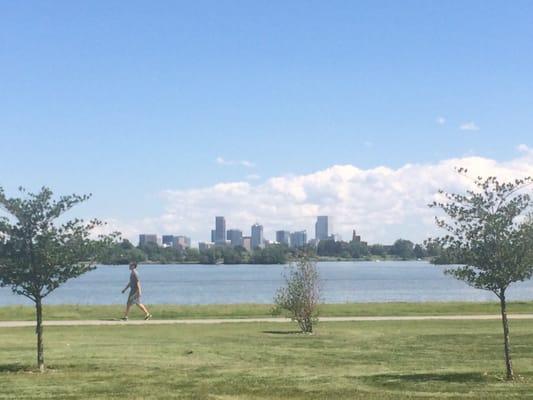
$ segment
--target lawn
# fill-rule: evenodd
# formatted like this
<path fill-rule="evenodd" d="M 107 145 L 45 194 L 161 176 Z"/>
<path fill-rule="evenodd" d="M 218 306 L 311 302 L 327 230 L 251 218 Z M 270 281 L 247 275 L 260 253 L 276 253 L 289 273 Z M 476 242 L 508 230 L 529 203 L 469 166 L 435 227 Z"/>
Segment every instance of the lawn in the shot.
<path fill-rule="evenodd" d="M 171 326 L 50 327 L 45 330 L 46 358 L 49 369 L 45 374 L 35 373 L 34 332 L 29 328 L 0 329 L 0 399 L 74 399 L 79 398 L 102 399 L 116 398 L 129 399 L 335 399 L 447 399 L 465 397 L 472 399 L 533 398 L 533 321 L 512 321 L 511 330 L 516 372 L 522 376 L 517 382 L 510 383 L 503 381 L 504 371 L 500 321 L 450 321 L 340 322 L 319 324 L 315 335 L 294 334 L 295 325 L 288 323 L 255 323 Z"/>
<path fill-rule="evenodd" d="M 320 314 L 324 316 L 393 316 L 426 315 L 488 314 L 499 314 L 499 302 L 425 302 L 423 303 L 365 303 L 323 304 L 320 308 Z M 154 305 L 149 307 L 155 319 L 200 318 L 238 318 L 271 316 L 272 305 L 264 304 L 236 304 L 231 305 Z M 48 320 L 110 319 L 122 316 L 124 307 L 120 305 L 86 306 L 72 305 L 44 306 L 44 318 Z M 35 320 L 35 309 L 27 306 L 0 307 L 0 320 Z M 509 313 L 533 313 L 533 302 L 511 302 L 508 306 Z M 140 313 L 134 309 L 132 316 L 140 317 Z"/>

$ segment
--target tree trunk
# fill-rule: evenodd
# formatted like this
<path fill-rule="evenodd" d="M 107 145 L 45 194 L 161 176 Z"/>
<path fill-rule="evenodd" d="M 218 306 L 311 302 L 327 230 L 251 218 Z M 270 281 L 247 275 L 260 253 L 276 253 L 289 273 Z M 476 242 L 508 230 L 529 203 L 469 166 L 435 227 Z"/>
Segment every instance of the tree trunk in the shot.
<path fill-rule="evenodd" d="M 514 380 L 514 375 L 511 358 L 510 350 L 509 329 L 509 325 L 507 316 L 506 303 L 505 292 L 506 291 L 502 290 L 499 297 L 500 299 L 501 313 L 503 326 L 504 340 L 504 349 L 506 369 L 506 376 L 508 380 Z"/>
<path fill-rule="evenodd" d="M 307 331 L 305 332 L 310 333 L 314 332 L 313 331 L 313 324 L 311 318 L 306 318 Z"/>
<path fill-rule="evenodd" d="M 311 319 L 307 317 L 304 317 L 298 320 L 298 322 L 302 333 L 312 333 L 313 330 L 312 321 Z"/>
<path fill-rule="evenodd" d="M 38 367 L 41 372 L 44 372 L 45 368 L 44 361 L 44 354 L 43 337 L 42 314 L 42 304 L 41 299 L 38 299 L 35 304 L 36 304 L 36 323 L 37 345 L 37 361 Z"/>

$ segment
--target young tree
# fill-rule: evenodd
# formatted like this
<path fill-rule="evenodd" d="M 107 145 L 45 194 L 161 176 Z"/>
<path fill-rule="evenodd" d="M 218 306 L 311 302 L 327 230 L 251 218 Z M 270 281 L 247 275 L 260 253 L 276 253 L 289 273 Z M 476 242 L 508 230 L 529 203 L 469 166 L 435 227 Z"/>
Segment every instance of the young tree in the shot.
<path fill-rule="evenodd" d="M 442 248 L 445 253 L 462 266 L 447 270 L 446 273 L 476 288 L 492 291 L 499 298 L 503 328 L 506 375 L 509 380 L 514 378 L 510 349 L 509 328 L 506 306 L 506 291 L 511 284 L 531 278 L 533 274 L 533 233 L 532 224 L 525 218 L 533 203 L 524 189 L 533 182 L 531 177 L 502 183 L 495 177 L 485 178 L 479 177 L 474 180 L 476 189 L 463 194 L 452 194 L 439 191 L 445 197 L 445 202 L 435 202 L 429 206 L 439 208 L 444 211 L 446 218 L 436 218 L 437 225 L 449 232 L 446 236 L 429 241 Z M 459 174 L 467 174 L 466 169 L 458 169 Z"/>
<path fill-rule="evenodd" d="M 412 259 L 414 255 L 414 243 L 408 240 L 398 239 L 393 245 L 391 250 L 392 254 L 404 260 Z"/>
<path fill-rule="evenodd" d="M 10 286 L 13 292 L 26 297 L 36 304 L 37 363 L 40 370 L 44 371 L 43 323 L 42 307 L 44 298 L 66 281 L 91 270 L 100 250 L 110 242 L 116 235 L 105 237 L 101 236 L 95 241 L 90 236 L 94 228 L 103 225 L 99 220 L 93 220 L 87 223 L 79 219 L 56 223 L 57 219 L 74 206 L 89 199 L 88 195 L 72 195 L 62 196 L 55 200 L 50 189 L 43 187 L 39 193 L 30 193 L 20 188 L 22 198 L 8 198 L 0 186 L 0 206 L 10 217 L 0 217 L 0 286 Z"/>
<path fill-rule="evenodd" d="M 282 310 L 287 310 L 291 319 L 297 322 L 302 332 L 309 333 L 313 333 L 313 325 L 316 321 L 318 314 L 318 307 L 321 295 L 321 285 L 316 263 L 310 260 L 306 257 L 302 257 L 296 263 L 290 265 L 288 275 L 285 276 L 286 284 L 287 285 L 277 290 L 274 300 L 276 307 L 274 311 L 278 313 Z"/>

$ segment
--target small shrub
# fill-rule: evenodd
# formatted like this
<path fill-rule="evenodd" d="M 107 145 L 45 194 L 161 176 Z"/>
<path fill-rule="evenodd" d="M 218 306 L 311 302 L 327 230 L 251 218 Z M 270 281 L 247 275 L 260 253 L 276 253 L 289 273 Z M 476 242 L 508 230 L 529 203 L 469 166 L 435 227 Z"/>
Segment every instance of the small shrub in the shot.
<path fill-rule="evenodd" d="M 287 311 L 289 316 L 293 321 L 297 321 L 302 332 L 307 333 L 313 333 L 313 324 L 317 321 L 318 311 L 318 307 L 321 296 L 321 283 L 317 268 L 315 263 L 307 258 L 303 258 L 289 266 L 288 272 L 285 276 L 285 286 L 278 289 L 274 298 L 275 312 L 279 313 L 283 310 Z"/>

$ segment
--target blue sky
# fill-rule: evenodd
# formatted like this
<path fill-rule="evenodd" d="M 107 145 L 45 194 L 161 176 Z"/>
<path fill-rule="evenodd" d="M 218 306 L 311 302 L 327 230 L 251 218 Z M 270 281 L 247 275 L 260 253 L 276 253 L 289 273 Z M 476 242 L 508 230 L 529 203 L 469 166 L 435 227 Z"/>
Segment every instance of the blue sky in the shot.
<path fill-rule="evenodd" d="M 309 174 L 336 165 L 349 164 L 365 170 L 384 165 L 396 170 L 407 164 L 435 164 L 442 160 L 474 155 L 501 162 L 517 157 L 517 145 L 533 146 L 533 3 L 529 1 L 401 1 L 219 1 L 177 2 L 99 1 L 90 2 L 46 1 L 4 2 L 0 3 L 0 183 L 10 194 L 20 185 L 34 189 L 46 184 L 58 192 L 92 192 L 95 196 L 82 212 L 129 222 L 160 217 L 169 206 L 161 195 L 162 191 L 211 187 L 221 182 L 249 181 L 251 185 L 260 185 L 271 177 Z M 460 125 L 471 126 L 476 130 L 460 130 Z"/>

